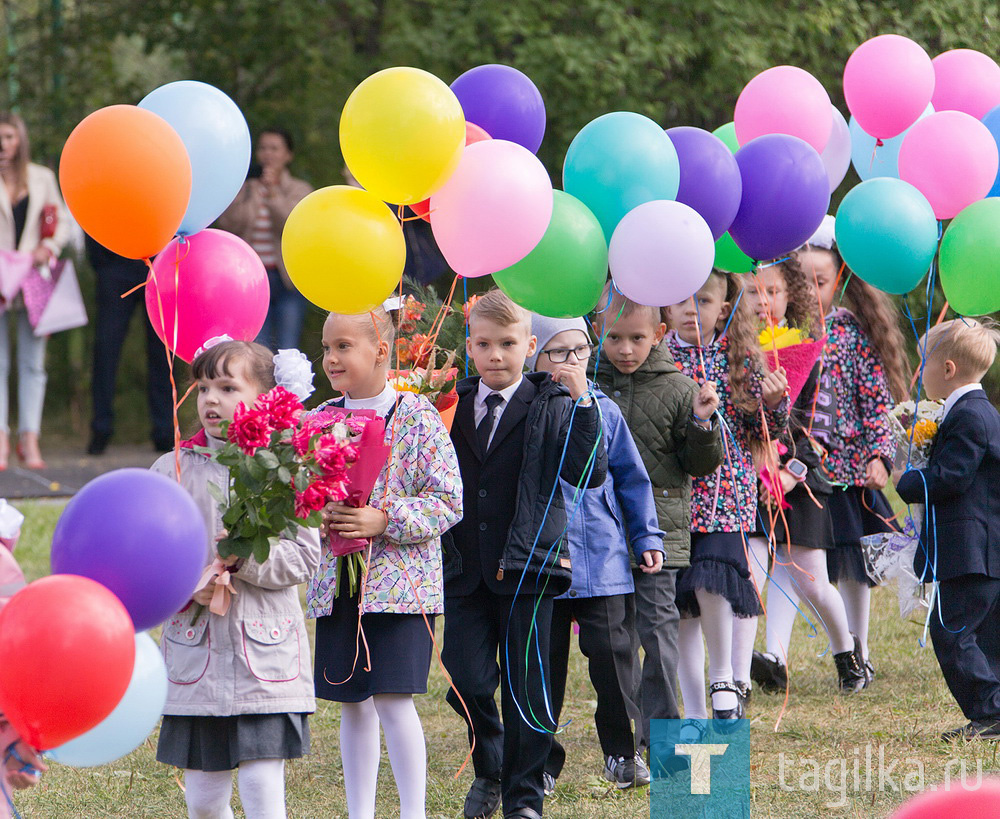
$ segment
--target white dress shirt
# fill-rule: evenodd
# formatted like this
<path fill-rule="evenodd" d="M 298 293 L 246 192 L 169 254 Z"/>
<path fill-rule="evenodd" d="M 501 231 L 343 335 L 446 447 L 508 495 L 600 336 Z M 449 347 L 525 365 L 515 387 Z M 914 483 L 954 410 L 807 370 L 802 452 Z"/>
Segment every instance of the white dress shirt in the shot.
<path fill-rule="evenodd" d="M 494 411 L 494 421 L 488 444 L 490 444 L 498 427 L 503 413 L 511 398 L 520 386 L 522 382 L 523 376 L 510 386 L 499 391 L 492 390 L 480 379 L 474 405 L 474 420 L 477 428 L 486 416 L 487 408 L 485 401 L 486 397 L 495 393 L 503 399 Z"/>
<path fill-rule="evenodd" d="M 949 412 L 961 397 L 973 391 L 983 389 L 982 383 L 976 383 L 968 384 L 955 389 L 945 400 L 942 418 L 942 423 L 947 416 Z"/>
<path fill-rule="evenodd" d="M 362 409 L 375 410 L 378 416 L 384 418 L 395 404 L 397 396 L 394 387 L 387 381 L 385 387 L 381 393 L 373 397 L 362 399 L 352 399 L 345 394 L 344 408 L 347 410 Z"/>

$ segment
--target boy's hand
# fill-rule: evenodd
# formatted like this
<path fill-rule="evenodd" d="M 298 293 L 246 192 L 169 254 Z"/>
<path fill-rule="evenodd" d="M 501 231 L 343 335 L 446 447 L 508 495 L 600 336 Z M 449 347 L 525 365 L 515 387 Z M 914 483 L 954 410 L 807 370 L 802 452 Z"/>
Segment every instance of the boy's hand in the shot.
<path fill-rule="evenodd" d="M 788 383 L 785 369 L 779 366 L 774 372 L 769 372 L 762 382 L 762 396 L 767 407 L 772 410 L 776 409 L 786 394 L 788 387 Z"/>
<path fill-rule="evenodd" d="M 870 460 L 867 466 L 865 476 L 865 487 L 874 490 L 881 490 L 887 485 L 889 478 L 886 468 L 881 458 L 877 458 Z"/>
<path fill-rule="evenodd" d="M 326 531 L 334 532 L 347 539 L 360 539 L 371 538 L 382 534 L 387 529 L 388 521 L 386 514 L 381 510 L 368 506 L 357 508 L 338 502 L 330 502 L 324 508 L 324 517 L 327 521 Z"/>
<path fill-rule="evenodd" d="M 588 389 L 585 366 L 573 356 L 564 363 L 555 366 L 550 373 L 552 380 L 567 387 L 574 402 L 586 393 Z"/>
<path fill-rule="evenodd" d="M 639 565 L 640 570 L 647 574 L 653 574 L 657 573 L 661 570 L 663 563 L 663 553 L 658 550 L 652 549 L 643 552 L 642 561 Z"/>
<path fill-rule="evenodd" d="M 714 381 L 706 381 L 701 387 L 694 399 L 693 406 L 693 413 L 700 419 L 707 419 L 705 423 L 698 422 L 704 427 L 710 425 L 712 416 L 718 409 L 720 402 Z"/>
<path fill-rule="evenodd" d="M 40 774 L 49 770 L 38 753 L 22 740 L 18 740 L 12 749 L 17 755 L 11 754 L 6 764 L 7 779 L 14 789 L 25 789 L 38 783 Z M 23 770 L 25 765 L 33 767 L 38 773 L 33 773 Z"/>

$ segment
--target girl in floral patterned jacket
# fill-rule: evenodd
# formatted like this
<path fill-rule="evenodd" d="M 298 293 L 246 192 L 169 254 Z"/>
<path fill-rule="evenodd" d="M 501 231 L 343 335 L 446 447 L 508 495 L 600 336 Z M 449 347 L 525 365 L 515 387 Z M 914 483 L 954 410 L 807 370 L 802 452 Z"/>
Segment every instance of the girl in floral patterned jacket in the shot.
<path fill-rule="evenodd" d="M 400 799 L 400 817 L 425 816 L 426 756 L 424 737 L 412 695 L 426 692 L 435 615 L 443 611 L 441 535 L 462 518 L 462 486 L 455 450 L 438 413 L 424 396 L 395 390 L 387 380 L 390 352 L 394 347 L 394 326 L 381 306 L 370 314 L 352 315 L 329 314 L 323 330 L 323 366 L 332 386 L 344 397 L 321 406 L 373 410 L 386 420 L 386 442 L 392 449 L 367 506 L 357 508 L 330 502 L 324 511 L 324 532 L 335 532 L 345 538 L 370 538 L 369 569 L 355 593 L 337 592 L 336 559 L 324 538 L 321 564 L 307 591 L 307 616 L 317 618 L 315 676 L 317 697 L 342 703 L 341 751 L 350 819 L 374 817 L 381 723 Z"/>

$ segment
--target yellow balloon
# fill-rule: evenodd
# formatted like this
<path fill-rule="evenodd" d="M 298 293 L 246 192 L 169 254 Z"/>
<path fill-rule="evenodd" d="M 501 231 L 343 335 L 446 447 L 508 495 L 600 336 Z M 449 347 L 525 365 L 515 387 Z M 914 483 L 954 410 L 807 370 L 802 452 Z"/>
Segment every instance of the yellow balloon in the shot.
<path fill-rule="evenodd" d="M 283 261 L 293 283 L 306 299 L 325 310 L 346 314 L 365 313 L 381 303 L 398 287 L 405 263 L 406 251 L 402 227 L 390 208 L 374 194 L 354 187 L 332 186 L 314 191 L 298 203 L 290 214 L 283 229 L 281 245 Z"/>
<path fill-rule="evenodd" d="M 342 153 L 348 167 L 361 185 L 387 202 L 402 204 L 421 202 L 442 187 L 457 167 L 465 144 L 465 117 L 457 97 L 443 81 L 426 71 L 409 67 L 394 67 L 373 74 L 356 87 L 345 104 L 340 120 L 340 140 Z"/>

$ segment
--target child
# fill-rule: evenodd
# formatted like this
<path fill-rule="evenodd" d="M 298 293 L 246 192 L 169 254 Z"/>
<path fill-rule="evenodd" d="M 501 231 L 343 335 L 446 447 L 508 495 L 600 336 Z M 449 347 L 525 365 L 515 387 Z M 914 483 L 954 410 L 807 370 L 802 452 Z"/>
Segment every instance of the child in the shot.
<path fill-rule="evenodd" d="M 229 610 L 223 617 L 201 608 L 211 602 L 216 576 L 194 594 L 190 603 L 164 625 L 162 641 L 169 685 L 156 759 L 185 770 L 185 796 L 190 817 L 197 819 L 231 819 L 232 769 L 238 768 L 239 792 L 245 815 L 254 819 L 284 818 L 284 762 L 309 752 L 308 714 L 315 710 L 311 675 L 307 660 L 309 647 L 297 586 L 309 579 L 319 562 L 319 545 L 316 530 L 300 529 L 296 540 L 280 539 L 265 561 L 227 559 L 233 592 Z M 179 452 L 182 486 L 191 494 L 203 514 L 210 537 L 205 549 L 208 562 L 218 557 L 214 544 L 222 530 L 219 506 L 208 486 L 228 487 L 229 470 L 192 448 L 194 444 L 218 450 L 223 444 L 222 421 L 231 421 L 239 403 L 250 406 L 258 396 L 276 385 L 272 353 L 260 345 L 239 341 L 222 341 L 198 355 L 191 364 L 197 387 L 197 409 L 203 430 Z M 153 465 L 153 471 L 175 478 L 175 454 L 162 455 Z"/>
<path fill-rule="evenodd" d="M 424 736 L 412 695 L 426 692 L 431 655 L 434 615 L 442 611 L 442 572 L 441 535 L 462 517 L 461 484 L 454 450 L 438 413 L 426 398 L 410 392 L 397 393 L 387 379 L 391 351 L 395 348 L 393 323 L 382 306 L 362 315 L 329 314 L 323 329 L 323 366 L 333 388 L 344 397 L 319 407 L 342 406 L 345 410 L 370 409 L 386 420 L 385 442 L 393 447 L 366 507 L 354 508 L 338 502 L 326 505 L 324 526 L 346 538 L 372 538 L 368 572 L 355 594 L 335 596 L 337 559 L 324 544 L 321 567 L 307 589 L 308 616 L 316 618 L 316 691 L 318 697 L 342 703 L 341 752 L 349 814 L 352 819 L 374 817 L 381 725 L 400 799 L 400 817 L 411 819 L 425 816 L 426 758 Z M 366 648 L 359 646 L 359 612 Z"/>
<path fill-rule="evenodd" d="M 1000 481 L 1000 415 L 988 400 L 979 382 L 994 363 L 1000 334 L 994 327 L 966 318 L 947 321 L 932 328 L 919 344 L 924 361 L 923 382 L 927 398 L 946 402 L 927 468 L 907 471 L 897 482 L 898 493 L 906 503 L 929 503 L 927 514 L 932 523 L 922 528 L 921 545 L 914 559 L 914 570 L 924 581 L 937 581 L 936 609 L 930 616 L 930 631 L 937 658 L 947 685 L 970 723 L 944 733 L 943 740 L 983 738 L 1000 739 L 1000 646 L 997 623 L 1000 618 L 1000 497 L 995 489 Z"/>
<path fill-rule="evenodd" d="M 661 344 L 666 327 L 660 320 L 659 308 L 635 304 L 608 284 L 599 303 L 598 324 L 604 340 L 604 357 L 597 365 L 596 381 L 617 403 L 634 438 L 652 484 L 659 525 L 666 532 L 664 570 L 654 574 L 633 570 L 636 593 L 636 630 L 644 651 L 640 700 L 643 721 L 636 727 L 638 749 L 643 750 L 649 746 L 650 719 L 679 719 L 675 683 L 678 662 L 677 649 L 678 616 L 675 597 L 678 570 L 688 563 L 690 550 L 690 515 L 691 477 L 710 473 L 722 463 L 723 455 L 719 424 L 712 419 L 719 402 L 713 383 L 707 382 L 700 388 L 675 365 L 666 344 Z"/>
<path fill-rule="evenodd" d="M 589 672 L 597 697 L 595 722 L 605 761 L 604 777 L 620 788 L 649 784 L 649 772 L 636 747 L 633 726 L 642 723 L 638 704 L 640 669 L 638 656 L 632 645 L 635 626 L 634 585 L 630 569 L 629 548 L 630 543 L 639 569 L 648 574 L 659 572 L 663 559 L 663 532 L 658 528 L 652 488 L 640 456 L 617 405 L 598 390 L 597 397 L 601 410 L 609 473 L 603 486 L 578 493 L 577 488 L 563 481 L 565 505 L 573 514 L 566 537 L 573 567 L 572 588 L 554 601 L 550 650 L 553 720 L 558 723 L 565 692 L 572 619 L 578 623 L 580 648 L 589 661 Z M 537 341 L 536 351 L 526 362 L 534 371 L 552 373 L 558 368 L 586 370 L 592 347 L 583 318 L 555 319 L 532 314 L 532 332 Z M 546 766 L 546 793 L 551 792 L 565 762 L 565 749 L 555 737 Z"/>
<path fill-rule="evenodd" d="M 844 599 L 850 631 L 859 637 L 861 656 L 871 682 L 875 672 L 869 653 L 868 640 L 871 581 L 865 569 L 860 540 L 865 535 L 891 530 L 892 510 L 882 493 L 892 468 L 896 446 L 888 416 L 895 402 L 907 399 L 909 392 L 909 367 L 895 309 L 886 295 L 845 270 L 833 237 L 833 217 L 827 217 L 817 232 L 796 256 L 807 277 L 815 280 L 826 320 L 827 338 L 816 412 L 813 419 L 813 435 L 826 449 L 825 468 L 836 490 L 829 500 L 837 547 L 827 553 L 829 577 Z M 841 288 L 850 310 L 834 307 Z"/>
<path fill-rule="evenodd" d="M 544 768 L 556 728 L 548 702 L 549 636 L 554 596 L 570 588 L 570 558 L 561 541 L 568 520 L 557 478 L 588 487 L 601 486 L 608 470 L 598 411 L 581 368 L 560 366 L 552 372 L 522 375 L 526 358 L 536 350 L 529 314 L 500 291 L 492 289 L 470 309 L 467 348 L 481 376 L 462 380 L 452 435 L 462 473 L 465 515 L 446 540 L 444 661 L 461 701 L 449 690 L 448 701 L 459 714 L 469 711 L 475 778 L 464 804 L 465 817 L 490 817 L 502 800 L 505 817 L 538 817 L 542 814 Z M 493 698 L 499 681 L 501 688 L 502 724 Z"/>
<path fill-rule="evenodd" d="M 671 329 L 665 340 L 672 355 L 683 373 L 715 384 L 719 394 L 719 412 L 728 430 L 726 459 L 717 472 L 694 480 L 692 495 L 692 544 L 691 567 L 682 573 L 678 583 L 678 606 L 681 612 L 679 674 L 687 719 L 706 719 L 702 633 L 708 646 L 710 694 L 714 719 L 739 719 L 744 715 L 747 690 L 736 687 L 732 664 L 732 639 L 735 618 L 753 617 L 760 612 L 759 596 L 750 574 L 745 538 L 754 529 L 757 504 L 757 477 L 750 452 L 751 443 L 775 438 L 787 427 L 787 383 L 783 369 L 768 373 L 759 346 L 756 317 L 739 298 L 741 286 L 733 276 L 713 271 L 703 287 L 688 301 L 664 309 Z"/>
<path fill-rule="evenodd" d="M 773 526 L 776 551 L 771 574 L 773 582 L 768 596 L 767 623 L 767 655 L 753 651 L 757 617 L 737 621 L 734 633 L 734 666 L 738 680 L 749 680 L 754 664 L 758 669 L 756 676 L 764 690 L 783 690 L 788 681 L 785 666 L 791 629 L 796 609 L 791 600 L 798 601 L 799 591 L 816 613 L 828 635 L 841 691 L 853 692 L 863 688 L 867 681 L 848 626 L 843 600 L 827 578 L 826 551 L 834 547 L 833 526 L 828 502 L 833 490 L 823 473 L 820 458 L 808 435 L 821 361 L 817 361 L 791 409 L 789 436 L 764 458 L 764 465 L 780 480 L 780 492 L 766 493 L 761 513 L 763 536 L 750 538 L 751 556 L 750 565 L 758 591 L 763 592 L 769 555 L 767 533 Z M 745 286 L 744 298 L 764 327 L 792 327 L 801 330 L 804 342 L 821 336 L 824 330 L 816 292 L 798 263 L 792 258 L 761 268 Z M 762 669 L 781 669 L 775 677 Z"/>

